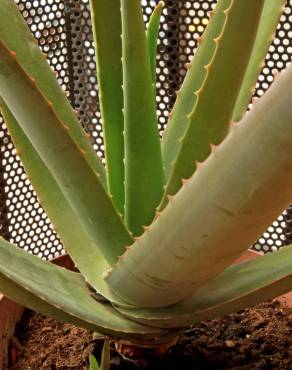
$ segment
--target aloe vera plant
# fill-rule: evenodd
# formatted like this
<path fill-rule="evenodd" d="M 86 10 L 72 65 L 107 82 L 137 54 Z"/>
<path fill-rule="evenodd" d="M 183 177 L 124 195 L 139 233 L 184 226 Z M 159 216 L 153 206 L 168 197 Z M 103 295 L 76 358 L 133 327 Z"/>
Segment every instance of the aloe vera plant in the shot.
<path fill-rule="evenodd" d="M 12 299 L 33 309 L 79 326 L 105 334 L 119 343 L 163 349 L 173 344 L 181 330 L 200 321 L 226 314 L 274 297 L 292 289 L 292 247 L 288 246 L 258 259 L 238 264 L 233 263 L 263 232 L 292 201 L 292 66 L 280 75 L 265 95 L 246 113 L 252 93 L 285 3 L 285 0 L 219 0 L 192 60 L 172 111 L 162 141 L 158 133 L 155 97 L 155 63 L 159 19 L 163 4 L 159 2 L 152 16 L 147 31 L 144 25 L 140 0 L 91 0 L 91 11 L 96 51 L 99 91 L 105 143 L 105 169 L 91 146 L 55 77 L 12 0 L 0 0 L 0 107 L 20 158 L 42 205 L 80 273 L 68 271 L 29 254 L 4 240 L 0 239 L 0 290 Z"/>

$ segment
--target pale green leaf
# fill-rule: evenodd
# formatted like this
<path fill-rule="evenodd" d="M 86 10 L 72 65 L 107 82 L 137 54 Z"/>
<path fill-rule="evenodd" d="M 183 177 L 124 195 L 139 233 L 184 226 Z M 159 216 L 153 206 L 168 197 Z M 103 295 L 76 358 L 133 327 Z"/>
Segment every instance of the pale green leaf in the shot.
<path fill-rule="evenodd" d="M 257 32 L 258 26 L 263 8 L 264 0 L 244 0 L 233 0 L 225 11 L 225 22 L 221 33 L 213 41 L 215 45 L 214 55 L 209 63 L 205 65 L 206 75 L 202 85 L 198 89 L 193 91 L 196 97 L 195 105 L 188 116 L 188 126 L 184 135 L 178 139 L 180 143 L 180 148 L 173 162 L 160 209 L 167 204 L 167 195 L 174 195 L 182 185 L 182 180 L 190 177 L 197 168 L 197 162 L 203 162 L 210 154 L 214 145 L 219 145 L 224 139 L 228 133 L 234 108 L 250 58 Z M 196 68 L 191 63 L 190 68 Z M 180 119 L 176 123 L 180 125 Z"/>
<path fill-rule="evenodd" d="M 263 301 L 271 299 L 288 292 L 292 289 L 292 246 L 286 246 L 277 252 L 269 253 L 262 257 L 235 265 L 230 267 L 200 288 L 193 296 L 177 304 L 168 307 L 142 310 L 119 310 L 122 314 L 139 322 L 158 327 L 184 327 L 193 325 L 201 321 L 213 319 L 233 312 L 237 312 L 243 309 L 257 304 Z"/>
<path fill-rule="evenodd" d="M 27 174 L 30 179 L 34 189 L 42 200 L 42 205 L 58 233 L 65 248 L 84 277 L 99 293 L 108 298 L 113 302 L 123 305 L 121 300 L 114 296 L 101 277 L 102 274 L 109 266 L 103 258 L 96 244 L 87 232 L 80 219 L 72 209 L 69 203 L 48 168 L 39 156 L 4 102 L 0 96 L 0 110 L 2 111 L 5 121 L 7 127 L 24 166 Z"/>
<path fill-rule="evenodd" d="M 147 35 L 148 50 L 150 61 L 152 77 L 152 82 L 155 88 L 156 80 L 156 65 L 157 49 L 158 39 L 159 33 L 160 19 L 164 4 L 161 0 L 156 7 L 151 15 L 148 26 L 146 35 Z M 156 89 L 153 90 L 156 91 Z"/>
<path fill-rule="evenodd" d="M 155 214 L 155 209 L 158 205 L 163 193 L 164 177 L 158 129 L 157 124 L 156 108 L 146 36 L 140 0 L 125 0 L 121 1 L 122 19 L 123 63 L 123 71 L 124 79 L 123 83 L 124 97 L 125 139 L 125 218 L 127 226 L 136 236 L 143 232 L 143 226 L 151 223 Z"/>
<path fill-rule="evenodd" d="M 227 268 L 234 260 L 254 243 L 292 201 L 292 112 L 291 108 L 292 94 L 292 66 L 289 66 L 268 91 L 257 103 L 240 124 L 235 124 L 228 137 L 224 141 L 185 184 L 151 226 L 123 257 L 107 280 L 112 289 L 127 301 L 141 307 L 156 307 L 176 303 L 191 296 L 200 287 Z"/>
<path fill-rule="evenodd" d="M 70 271 L 34 256 L 0 238 L 0 291 L 18 303 L 44 314 L 48 314 L 56 319 L 74 324 L 92 331 L 103 332 L 101 333 L 119 338 L 127 338 L 131 337 L 134 341 L 139 339 L 143 341 L 156 336 L 160 337 L 165 331 L 145 326 L 134 322 L 125 318 L 120 314 L 108 303 L 103 303 L 98 301 L 91 296 L 81 275 Z"/>
<path fill-rule="evenodd" d="M 39 90 L 46 100 L 52 103 L 55 111 L 60 119 L 69 129 L 69 134 L 73 141 L 84 151 L 86 160 L 94 171 L 98 172 L 102 183 L 106 186 L 106 181 L 104 168 L 87 137 L 78 120 L 76 114 L 70 105 L 63 90 L 60 86 L 56 77 L 47 62 L 46 57 L 41 51 L 36 41 L 33 37 L 27 25 L 13 0 L 0 0 L 0 40 L 8 49 L 17 54 L 17 59 L 19 64 L 26 74 L 36 81 Z"/>
<path fill-rule="evenodd" d="M 251 56 L 249 64 L 245 74 L 244 80 L 234 109 L 233 118 L 234 121 L 239 121 L 245 113 L 251 98 L 253 94 L 258 77 L 262 69 L 266 55 L 271 44 L 279 21 L 280 15 L 282 14 L 286 0 L 265 0 L 264 7 L 261 19 L 257 36 Z"/>
<path fill-rule="evenodd" d="M 121 57 L 122 57 L 121 26 L 120 0 L 91 0 L 90 3 L 97 64 L 99 98 L 102 117 L 102 125 L 104 134 L 106 167 L 108 188 L 113 197 L 113 201 L 119 212 L 124 213 L 124 143 L 123 132 L 124 128 L 123 105 L 123 93 L 122 89 L 123 77 Z"/>
<path fill-rule="evenodd" d="M 82 224 L 96 244 L 102 254 L 109 263 L 114 263 L 132 240 L 122 220 L 100 180 L 100 175 L 94 171 L 90 165 L 82 148 L 78 146 L 69 133 L 70 129 L 60 120 L 53 104 L 48 101 L 38 88 L 37 84 L 26 73 L 20 65 L 17 58 L 0 40 L 0 94 L 43 162 L 48 168 L 65 197 Z M 42 204 L 42 195 L 38 193 L 40 202 Z"/>

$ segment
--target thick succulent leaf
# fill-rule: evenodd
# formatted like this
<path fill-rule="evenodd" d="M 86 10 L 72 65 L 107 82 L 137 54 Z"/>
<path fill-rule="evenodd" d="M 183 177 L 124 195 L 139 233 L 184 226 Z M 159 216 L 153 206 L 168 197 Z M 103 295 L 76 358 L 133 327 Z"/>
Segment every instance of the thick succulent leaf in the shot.
<path fill-rule="evenodd" d="M 206 72 L 206 77 L 200 89 L 194 92 L 196 96 L 196 102 L 192 112 L 188 115 L 189 123 L 185 135 L 181 138 L 181 145 L 173 164 L 170 177 L 168 181 L 160 209 L 167 204 L 167 194 L 174 195 L 182 185 L 181 179 L 189 178 L 197 168 L 196 162 L 202 162 L 211 154 L 211 145 L 218 145 L 227 135 L 235 104 L 249 60 L 255 39 L 263 7 L 264 0 L 255 1 L 251 0 L 233 0 L 225 13 L 225 23 L 221 34 L 214 40 L 216 47 L 213 57 L 209 64 L 205 66 Z"/>
<path fill-rule="evenodd" d="M 155 90 L 156 78 L 156 65 L 157 49 L 159 30 L 160 23 L 160 19 L 162 12 L 164 4 L 161 0 L 155 8 L 150 18 L 148 26 L 146 35 L 147 35 L 148 50 L 150 61 L 152 77 L 152 82 L 154 86 L 154 92 L 156 89 Z"/>
<path fill-rule="evenodd" d="M 14 143 L 18 150 L 19 155 L 36 193 L 41 195 L 42 201 L 42 205 L 57 231 L 66 250 L 70 255 L 75 264 L 86 280 L 94 289 L 112 302 L 121 305 L 125 304 L 121 300 L 114 296 L 105 283 L 101 276 L 104 270 L 110 267 L 103 258 L 99 251 L 96 244 L 85 229 L 79 218 L 74 212 L 48 168 L 39 156 L 4 102 L 0 96 L 0 109 L 4 117 L 6 125 Z"/>
<path fill-rule="evenodd" d="M 121 1 L 122 19 L 123 63 L 123 73 L 124 79 L 123 83 L 124 97 L 125 147 L 125 218 L 128 228 L 136 235 L 142 234 L 143 225 L 148 225 L 153 220 L 155 210 L 163 194 L 164 176 L 162 165 L 160 142 L 157 124 L 156 107 L 153 88 L 146 36 L 140 0 L 125 0 Z"/>
<path fill-rule="evenodd" d="M 0 281 L 1 291 L 9 298 L 19 304 L 38 312 L 54 317 L 57 321 L 67 322 L 77 326 L 82 327 L 88 330 L 97 330 L 97 328 L 94 324 L 86 322 L 87 321 L 70 314 L 55 306 L 50 304 L 45 300 L 43 300 L 34 294 L 23 288 L 20 284 L 16 284 L 13 280 L 0 273 Z"/>
<path fill-rule="evenodd" d="M 188 116 L 194 108 L 197 98 L 194 92 L 200 89 L 206 77 L 207 71 L 204 67 L 209 64 L 214 56 L 216 49 L 216 44 L 214 40 L 221 34 L 225 23 L 225 12 L 231 4 L 231 0 L 219 0 L 212 14 L 202 38 L 198 39 L 198 47 L 192 60 L 188 67 L 187 73 L 181 88 L 177 93 L 177 98 L 172 111 L 170 114 L 166 130 L 162 139 L 162 150 L 163 164 L 165 169 L 166 179 L 168 181 L 172 172 L 173 164 L 178 155 L 181 144 L 180 140 L 184 135 L 187 129 L 189 121 Z"/>
<path fill-rule="evenodd" d="M 201 321 L 211 319 L 244 309 L 266 300 L 270 299 L 290 291 L 292 288 L 292 246 L 287 246 L 276 252 L 267 254 L 254 260 L 231 266 L 198 290 L 192 297 L 178 304 L 163 308 L 139 310 L 140 309 L 128 310 L 118 309 L 122 314 L 139 322 L 158 327 L 185 327 L 196 324 Z"/>
<path fill-rule="evenodd" d="M 224 142 L 214 151 L 177 194 L 149 228 L 141 237 L 126 253 L 109 275 L 107 281 L 112 288 L 127 301 L 141 307 L 156 307 L 176 303 L 192 295 L 201 286 L 224 270 L 255 241 L 292 201 L 292 112 L 291 108 L 292 94 L 292 65 L 274 83 L 264 97 L 257 102 L 251 111 L 240 124 L 236 124 Z"/>
<path fill-rule="evenodd" d="M 122 57 L 121 26 L 120 0 L 91 0 L 90 3 L 94 37 L 96 46 L 95 49 L 97 61 L 99 92 L 99 98 L 102 116 L 102 123 L 104 135 L 106 166 L 108 188 L 113 197 L 113 201 L 117 209 L 122 213 L 124 212 L 124 141 L 123 132 L 124 128 L 123 105 L 123 93 L 122 89 L 123 77 L 121 58 Z"/>
<path fill-rule="evenodd" d="M 78 216 L 81 222 L 94 241 L 106 260 L 110 263 L 116 262 L 118 255 L 122 254 L 126 246 L 132 240 L 121 218 L 99 179 L 99 174 L 94 172 L 84 155 L 83 149 L 77 146 L 68 132 L 68 127 L 63 124 L 55 110 L 54 105 L 48 101 L 38 88 L 34 80 L 29 77 L 21 67 L 15 54 L 7 49 L 0 40 L 0 94 L 36 151 L 53 176 L 72 209 Z M 39 199 L 42 204 L 42 197 L 39 193 Z"/>
<path fill-rule="evenodd" d="M 39 90 L 48 102 L 52 102 L 55 111 L 60 119 L 68 128 L 69 134 L 74 141 L 84 152 L 85 158 L 95 172 L 99 172 L 101 182 L 106 186 L 106 181 L 104 168 L 101 162 L 98 158 L 88 138 L 77 119 L 76 114 L 70 105 L 52 70 L 48 65 L 45 55 L 43 55 L 36 41 L 31 34 L 16 5 L 13 0 L 0 0 L 0 41 L 9 49 L 16 53 L 18 62 L 27 75 L 36 81 Z"/>
<path fill-rule="evenodd" d="M 67 321 L 85 328 L 116 337 L 128 337 L 133 335 L 134 340 L 141 338 L 141 339 L 163 334 L 162 330 L 149 327 L 136 323 L 125 318 L 114 309 L 110 304 L 99 302 L 92 298 L 88 291 L 84 280 L 79 273 L 72 272 L 35 257 L 0 238 L 0 291 L 17 302 L 42 313 L 51 315 L 58 320 Z"/>
<path fill-rule="evenodd" d="M 283 11 L 286 0 L 265 0 L 263 11 L 259 27 L 257 36 L 247 70 L 246 71 L 244 79 L 235 107 L 233 115 L 233 120 L 238 121 L 241 119 L 247 108 L 255 88 L 256 82 L 263 66 L 264 61 L 270 45 L 273 40 L 273 36 L 277 27 L 281 15 Z"/>

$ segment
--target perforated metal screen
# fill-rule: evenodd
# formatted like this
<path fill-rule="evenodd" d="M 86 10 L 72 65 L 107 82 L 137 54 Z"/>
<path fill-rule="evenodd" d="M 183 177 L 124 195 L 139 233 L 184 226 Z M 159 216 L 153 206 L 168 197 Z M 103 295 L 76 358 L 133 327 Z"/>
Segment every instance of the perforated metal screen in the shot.
<path fill-rule="evenodd" d="M 79 115 L 81 123 L 91 135 L 93 144 L 99 156 L 103 157 L 103 145 L 98 100 L 93 44 L 90 21 L 89 0 L 15 0 L 28 24 L 38 41 L 41 48 L 48 56 L 49 63 L 56 72 L 60 83 L 67 92 L 69 98 Z M 61 244 L 43 210 L 38 203 L 32 188 L 16 155 L 2 118 L 0 117 L 1 132 L 0 130 L 1 147 L 0 194 L 2 206 L 0 216 L 2 235 L 26 250 L 47 259 L 57 256 L 63 252 Z M 162 132 L 167 121 L 167 116 L 175 100 L 175 92 L 179 87 L 186 72 L 184 65 L 189 61 L 197 45 L 196 40 L 202 33 L 208 21 L 208 12 L 213 9 L 216 2 L 211 0 L 185 1 L 165 0 L 165 5 L 160 32 L 157 74 L 157 108 L 159 119 L 159 127 Z M 267 57 L 266 64 L 259 79 L 255 96 L 260 97 L 273 80 L 274 72 L 282 70 L 291 59 L 292 53 L 291 38 L 292 0 L 288 0 L 285 12 L 281 18 L 276 37 Z M 292 241 L 292 210 L 288 210 L 269 228 L 254 246 L 258 250 L 270 251 Z M 152 11 L 158 0 L 142 0 L 145 22 L 147 22 Z"/>

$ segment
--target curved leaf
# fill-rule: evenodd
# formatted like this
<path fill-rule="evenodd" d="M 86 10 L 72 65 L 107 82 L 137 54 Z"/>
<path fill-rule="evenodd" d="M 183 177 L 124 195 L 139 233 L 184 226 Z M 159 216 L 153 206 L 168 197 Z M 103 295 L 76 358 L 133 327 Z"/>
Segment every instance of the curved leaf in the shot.
<path fill-rule="evenodd" d="M 195 105 L 192 111 L 188 116 L 189 123 L 185 133 L 181 138 L 179 150 L 172 166 L 160 208 L 164 207 L 167 202 L 167 194 L 174 195 L 182 185 L 182 179 L 187 179 L 193 174 L 197 167 L 196 162 L 203 162 L 211 153 L 212 145 L 217 145 L 221 143 L 228 133 L 236 100 L 248 65 L 256 36 L 264 2 L 264 0 L 247 0 L 243 1 L 233 0 L 225 11 L 225 21 L 222 33 L 213 41 L 216 45 L 214 55 L 209 64 L 205 65 L 206 76 L 202 85 L 195 93 L 196 99 Z"/>
<path fill-rule="evenodd" d="M 15 54 L 6 48 L 0 40 L 0 94 L 25 134 L 29 139 L 41 159 L 48 168 L 74 212 L 78 215 L 79 219 L 105 258 L 110 263 L 114 263 L 123 252 L 132 239 L 99 179 L 100 175 L 90 166 L 83 150 L 79 147 L 68 133 L 68 128 L 62 122 L 56 112 L 53 104 L 48 101 L 38 88 L 35 81 L 31 79 L 21 67 Z M 42 204 L 42 199 L 39 193 L 39 199 Z"/>
<path fill-rule="evenodd" d="M 0 290 L 6 295 L 17 302 L 42 313 L 50 315 L 58 320 L 67 321 L 85 328 L 120 338 L 127 338 L 133 335 L 134 340 L 146 340 L 150 338 L 163 336 L 166 332 L 162 330 L 149 327 L 134 322 L 125 318 L 120 314 L 109 304 L 96 301 L 89 293 L 86 287 L 85 282 L 80 274 L 72 272 L 45 261 L 24 251 L 0 238 Z"/>
<path fill-rule="evenodd" d="M 76 114 L 70 105 L 52 70 L 47 63 L 45 55 L 42 53 L 36 41 L 33 37 L 24 20 L 18 10 L 17 6 L 13 0 L 0 0 L 0 40 L 8 49 L 17 54 L 17 60 L 21 67 L 30 78 L 35 80 L 38 88 L 47 101 L 52 103 L 56 113 L 64 125 L 68 127 L 68 132 L 73 141 L 84 151 L 86 160 L 90 165 L 94 171 L 99 173 L 101 182 L 106 186 L 105 172 L 102 163 L 98 158 L 88 138 L 77 119 Z"/>
<path fill-rule="evenodd" d="M 136 321 L 149 325 L 166 328 L 185 327 L 190 326 L 202 321 L 211 319 L 244 309 L 266 300 L 268 300 L 290 291 L 292 288 L 292 246 L 287 246 L 276 252 L 270 253 L 251 261 L 241 263 L 230 267 L 198 290 L 192 297 L 180 303 L 169 307 L 143 310 L 135 309 L 126 310 L 122 309 L 118 309 L 122 314 Z"/>
<path fill-rule="evenodd" d="M 207 70 L 204 67 L 210 63 L 216 50 L 216 44 L 214 41 L 222 32 L 225 22 L 225 12 L 231 4 L 231 0 L 219 0 L 211 17 L 203 35 L 198 41 L 198 47 L 191 62 L 188 66 L 187 73 L 181 88 L 177 93 L 177 99 L 170 115 L 166 129 L 162 139 L 162 154 L 166 177 L 166 181 L 169 181 L 173 166 L 173 163 L 177 157 L 181 144 L 180 140 L 186 132 L 189 123 L 188 116 L 194 108 L 196 101 L 196 97 L 194 92 L 200 89 L 206 77 Z"/>
<path fill-rule="evenodd" d="M 146 232 L 141 237 L 126 253 L 109 275 L 107 280 L 111 288 L 127 301 L 140 307 L 156 307 L 176 303 L 192 295 L 195 291 L 221 272 L 227 267 L 254 242 L 292 201 L 292 112 L 291 108 L 292 94 L 292 65 L 274 82 L 267 93 L 258 102 L 240 124 L 235 124 L 233 129 L 225 140 L 212 154 L 185 184 Z"/>
<path fill-rule="evenodd" d="M 70 255 L 75 264 L 86 280 L 93 286 L 96 291 L 117 304 L 121 305 L 126 304 L 113 295 L 101 277 L 102 274 L 109 266 L 103 258 L 96 244 L 85 229 L 78 216 L 74 212 L 48 168 L 39 156 L 0 96 L 0 107 L 7 127 L 19 154 L 27 174 L 30 179 L 34 189 L 40 196 L 42 200 L 42 205 L 54 226 L 54 229 L 58 231 L 58 235 L 63 243 L 66 250 Z"/>

